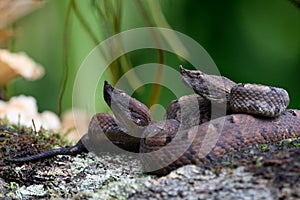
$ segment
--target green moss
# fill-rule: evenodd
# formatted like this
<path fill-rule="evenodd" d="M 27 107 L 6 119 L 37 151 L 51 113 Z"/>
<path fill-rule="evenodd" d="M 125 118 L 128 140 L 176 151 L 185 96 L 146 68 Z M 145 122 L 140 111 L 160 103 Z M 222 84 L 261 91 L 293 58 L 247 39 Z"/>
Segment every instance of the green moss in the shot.
<path fill-rule="evenodd" d="M 292 144 L 296 147 L 300 147 L 300 142 L 298 142 L 296 143 Z"/>
<path fill-rule="evenodd" d="M 278 142 L 275 144 L 279 147 L 283 146 L 283 141 L 279 141 L 281 142 Z"/>
<path fill-rule="evenodd" d="M 259 144 L 259 149 L 263 152 L 268 152 L 270 150 L 270 146 L 267 144 L 261 144 L 260 146 Z"/>
<path fill-rule="evenodd" d="M 236 168 L 237 166 L 237 164 L 235 162 L 231 161 L 225 161 L 220 164 L 223 166 L 225 166 L 231 168 Z"/>
<path fill-rule="evenodd" d="M 254 153 L 254 150 L 250 149 L 252 150 L 249 150 L 249 154 L 254 155 L 255 151 Z"/>
<path fill-rule="evenodd" d="M 0 122 L 1 127 L 0 132 L 0 137 L 1 141 L 0 146 L 0 154 L 3 155 L 0 159 L 0 168 L 3 164 L 4 158 L 9 157 L 14 157 L 19 155 L 24 156 L 28 154 L 34 154 L 39 153 L 43 151 L 51 149 L 56 145 L 64 146 L 69 145 L 69 143 L 64 136 L 49 130 L 41 129 L 37 132 L 31 128 L 23 126 L 12 124 L 6 119 L 2 119 Z"/>
<path fill-rule="evenodd" d="M 254 166 L 258 167 L 262 167 L 264 164 L 264 158 L 262 156 L 258 156 L 257 158 L 256 156 L 255 162 L 256 160 L 256 165 Z"/>

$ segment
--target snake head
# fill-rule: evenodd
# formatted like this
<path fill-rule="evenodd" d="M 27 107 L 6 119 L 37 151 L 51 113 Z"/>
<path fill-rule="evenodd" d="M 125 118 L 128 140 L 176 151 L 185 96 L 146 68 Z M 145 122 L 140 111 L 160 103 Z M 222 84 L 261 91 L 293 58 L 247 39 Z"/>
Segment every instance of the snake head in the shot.
<path fill-rule="evenodd" d="M 227 96 L 230 92 L 231 89 L 235 83 L 227 78 L 222 76 L 210 75 L 204 73 L 199 70 L 192 70 L 184 69 L 181 65 L 180 68 L 181 78 L 185 85 L 190 88 L 196 93 L 205 98 L 214 102 L 221 103 L 227 102 L 228 100 Z"/>
<path fill-rule="evenodd" d="M 150 124 L 152 120 L 149 110 L 144 104 L 134 98 L 133 98 L 121 90 L 113 87 L 106 81 L 104 83 L 104 98 L 106 102 L 109 106 L 114 114 L 116 118 L 121 124 L 124 127 L 128 130 L 137 134 L 141 134 L 135 132 L 138 131 Z"/>

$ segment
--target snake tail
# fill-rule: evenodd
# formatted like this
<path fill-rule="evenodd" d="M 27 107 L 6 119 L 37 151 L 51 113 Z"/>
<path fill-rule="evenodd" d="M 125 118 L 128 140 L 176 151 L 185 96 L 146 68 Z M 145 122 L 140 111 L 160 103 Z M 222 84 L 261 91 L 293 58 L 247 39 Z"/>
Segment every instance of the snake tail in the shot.
<path fill-rule="evenodd" d="M 52 157 L 58 155 L 75 155 L 84 152 L 88 152 L 81 140 L 79 140 L 79 142 L 73 146 L 69 147 L 64 147 L 43 152 L 42 153 L 26 157 L 16 158 L 7 158 L 6 161 L 13 162 L 22 162 L 20 163 L 27 162 L 32 162 L 40 160 L 46 158 Z"/>

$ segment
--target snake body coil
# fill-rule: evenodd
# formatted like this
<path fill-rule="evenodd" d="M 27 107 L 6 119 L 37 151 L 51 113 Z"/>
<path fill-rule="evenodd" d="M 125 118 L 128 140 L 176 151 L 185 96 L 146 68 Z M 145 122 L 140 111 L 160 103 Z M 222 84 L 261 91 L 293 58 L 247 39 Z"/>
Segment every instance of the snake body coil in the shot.
<path fill-rule="evenodd" d="M 158 174 L 164 174 L 186 164 L 194 164 L 199 165 L 204 161 L 208 161 L 234 151 L 257 144 L 263 144 L 277 142 L 283 139 L 300 137 L 300 110 L 286 110 L 290 98 L 284 89 L 254 84 L 237 84 L 225 77 L 208 75 L 200 71 L 187 70 L 180 67 L 181 76 L 184 83 L 194 90 L 196 94 L 185 96 L 173 101 L 167 109 L 166 115 L 164 120 L 156 123 L 152 121 L 149 111 L 145 105 L 131 97 L 121 90 L 114 88 L 105 81 L 104 88 L 104 96 L 105 100 L 112 110 L 114 115 L 100 113 L 95 115 L 91 120 L 88 131 L 74 147 L 62 148 L 23 158 L 11 158 L 6 160 L 13 162 L 27 162 L 62 154 L 76 154 L 87 150 L 84 145 L 93 143 L 100 148 L 96 151 L 106 151 L 104 139 L 104 135 L 115 145 L 128 151 L 141 153 L 143 166 L 147 172 L 152 171 Z M 227 116 L 210 115 L 212 104 L 221 106 L 227 104 Z M 191 99 L 198 103 L 191 105 Z M 181 109 L 184 107 L 189 109 Z"/>
<path fill-rule="evenodd" d="M 194 90 L 194 92 L 213 102 L 226 102 L 228 107 L 228 111 L 239 113 L 245 113 L 258 115 L 266 117 L 275 117 L 280 115 L 284 111 L 285 111 L 289 103 L 289 96 L 285 89 L 280 88 L 256 84 L 237 84 L 225 77 L 221 76 L 208 75 L 200 71 L 196 70 L 187 70 L 182 67 L 180 67 L 183 82 L 189 87 Z"/>

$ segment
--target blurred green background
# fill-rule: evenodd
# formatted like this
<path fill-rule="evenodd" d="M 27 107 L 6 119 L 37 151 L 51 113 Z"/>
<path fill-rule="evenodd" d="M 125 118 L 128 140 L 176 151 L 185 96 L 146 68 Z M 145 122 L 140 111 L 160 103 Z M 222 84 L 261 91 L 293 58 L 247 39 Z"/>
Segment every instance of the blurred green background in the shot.
<path fill-rule="evenodd" d="M 169 24 L 173 29 L 189 36 L 203 46 L 213 59 L 222 75 L 226 76 L 237 82 L 261 83 L 285 88 L 289 92 L 291 100 L 290 107 L 300 108 L 300 9 L 295 6 L 287 0 L 237 0 L 227 1 L 215 0 L 209 1 L 199 0 L 179 1 L 163 0 L 157 1 L 162 9 L 156 13 L 150 12 L 146 1 L 124 0 L 119 2 L 115 1 L 111 4 L 120 6 L 121 14 L 116 20 L 121 26 L 111 30 L 115 24 L 95 16 L 95 0 L 88 0 L 84 1 L 76 0 L 75 4 L 99 42 L 117 32 L 139 27 L 154 25 L 156 15 L 163 14 Z M 59 95 L 62 85 L 63 71 L 65 63 L 64 58 L 68 60 L 69 66 L 67 83 L 62 100 L 62 109 L 65 110 L 72 107 L 72 90 L 75 74 L 83 60 L 96 45 L 86 29 L 71 9 L 70 22 L 66 26 L 67 12 L 71 1 L 67 0 L 48 0 L 41 9 L 35 11 L 16 23 L 18 33 L 10 47 L 13 51 L 24 51 L 34 59 L 45 67 L 46 74 L 41 80 L 30 82 L 19 79 L 8 86 L 9 96 L 21 94 L 31 95 L 37 98 L 39 110 L 51 110 L 58 113 Z M 153 50 L 143 50 L 139 52 L 133 52 L 128 55 L 133 66 L 157 61 L 157 52 Z M 165 106 L 175 97 L 169 90 L 163 89 L 157 101 Z M 134 96 L 147 104 L 151 98 L 151 86 L 147 87 L 139 92 Z M 183 62 L 175 56 L 165 53 L 165 64 L 177 68 Z M 64 31 L 69 26 L 66 33 L 69 42 L 65 44 Z M 110 9 L 105 7 L 103 13 L 105 15 L 110 13 Z M 106 2 L 99 0 L 97 5 L 101 7 Z M 108 109 L 100 106 L 99 111 L 105 111 Z M 64 55 L 64 50 L 67 46 L 67 55 Z M 148 15 L 143 17 L 143 13 Z"/>

